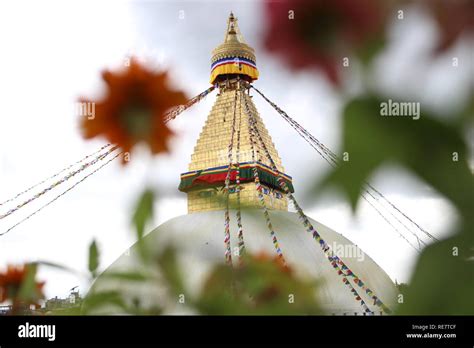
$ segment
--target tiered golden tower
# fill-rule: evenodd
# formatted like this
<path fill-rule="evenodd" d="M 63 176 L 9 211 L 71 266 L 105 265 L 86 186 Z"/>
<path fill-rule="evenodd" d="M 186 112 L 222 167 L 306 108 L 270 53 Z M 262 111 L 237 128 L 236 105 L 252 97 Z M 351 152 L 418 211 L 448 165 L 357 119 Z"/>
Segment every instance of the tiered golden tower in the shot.
<path fill-rule="evenodd" d="M 268 209 L 287 210 L 289 205 L 276 180 L 278 173 L 272 170 L 270 161 L 265 154 L 265 148 L 270 154 L 277 168 L 292 191 L 291 177 L 285 175 L 281 160 L 249 94 L 248 84 L 258 78 L 254 50 L 244 42 L 237 25 L 237 19 L 230 13 L 224 42 L 213 51 L 211 70 L 211 82 L 219 88 L 218 96 L 201 132 L 189 165 L 189 171 L 181 175 L 180 190 L 188 194 L 188 213 L 224 209 L 226 204 L 224 197 L 225 181 L 229 167 L 229 145 L 233 138 L 232 157 L 232 174 L 239 168 L 240 178 L 240 203 L 246 207 L 260 207 L 252 168 L 257 167 L 262 191 Z M 249 124 L 248 110 L 256 120 L 256 126 L 265 146 L 258 142 L 253 145 L 256 151 L 252 152 Z M 233 175 L 229 191 L 229 200 L 231 204 L 236 201 L 235 193 L 236 183 Z M 238 147 L 235 129 L 237 125 L 240 132 Z"/>

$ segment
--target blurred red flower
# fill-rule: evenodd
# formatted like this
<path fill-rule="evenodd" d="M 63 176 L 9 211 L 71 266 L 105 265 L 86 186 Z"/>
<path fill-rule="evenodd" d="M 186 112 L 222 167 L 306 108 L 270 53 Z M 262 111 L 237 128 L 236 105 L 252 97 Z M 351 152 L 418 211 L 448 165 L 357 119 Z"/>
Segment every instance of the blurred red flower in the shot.
<path fill-rule="evenodd" d="M 280 271 L 290 274 L 292 273 L 292 269 L 285 263 L 281 257 L 277 256 L 271 256 L 265 252 L 262 251 L 258 253 L 250 256 L 250 259 L 257 264 L 267 264 L 272 263 L 276 265 Z"/>
<path fill-rule="evenodd" d="M 81 127 L 85 138 L 92 138 L 98 136 L 103 136 L 110 142 L 119 146 L 123 151 L 128 152 L 138 143 L 145 143 L 153 154 L 169 151 L 167 141 L 173 134 L 172 130 L 165 124 L 164 116 L 167 111 L 178 105 L 185 104 L 187 100 L 184 92 L 172 90 L 169 86 L 166 72 L 154 72 L 141 65 L 136 59 L 132 59 L 129 66 L 123 71 L 113 72 L 107 71 L 103 72 L 102 76 L 108 87 L 106 97 L 102 100 L 95 103 L 95 116 L 82 118 Z M 81 98 L 80 103 L 94 103 L 94 101 Z M 123 164 L 127 163 L 123 158 Z"/>
<path fill-rule="evenodd" d="M 265 45 L 268 50 L 281 56 L 291 68 L 298 69 L 314 67 L 324 72 L 330 81 L 336 85 L 340 84 L 340 69 L 343 57 L 350 57 L 353 52 L 364 47 L 370 47 L 379 40 L 384 31 L 385 19 L 387 13 L 384 1 L 376 0 L 285 0 L 281 1 L 271 1 L 266 4 L 267 17 L 269 23 L 265 35 Z"/>
<path fill-rule="evenodd" d="M 5 273 L 0 273 L 0 303 L 11 299 L 14 308 L 22 303 L 31 304 L 37 304 L 37 300 L 44 298 L 42 290 L 44 283 L 35 281 L 31 295 L 29 298 L 20 298 L 20 291 L 27 278 L 29 267 L 29 265 L 27 265 L 16 267 L 9 265 Z"/>

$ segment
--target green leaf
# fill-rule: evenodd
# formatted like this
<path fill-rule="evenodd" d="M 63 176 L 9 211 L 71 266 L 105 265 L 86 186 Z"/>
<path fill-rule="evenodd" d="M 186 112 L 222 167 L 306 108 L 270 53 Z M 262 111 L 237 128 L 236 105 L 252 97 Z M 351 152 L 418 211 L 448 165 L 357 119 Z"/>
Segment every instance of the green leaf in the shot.
<path fill-rule="evenodd" d="M 118 291 L 102 291 L 104 292 L 99 292 L 88 295 L 84 301 L 81 310 L 83 314 L 87 314 L 94 310 L 104 306 L 111 306 L 118 307 L 128 313 L 129 310 L 127 306 L 122 297 Z"/>
<path fill-rule="evenodd" d="M 153 213 L 154 193 L 152 190 L 148 189 L 142 193 L 137 203 L 132 217 L 132 221 L 135 227 L 137 235 L 138 241 L 138 246 L 141 257 L 145 261 L 149 260 L 149 254 L 147 249 L 143 241 L 144 234 L 146 225 L 153 217 Z"/>
<path fill-rule="evenodd" d="M 28 302 L 35 301 L 39 298 L 36 286 L 36 279 L 35 281 L 37 270 L 37 263 L 31 263 L 26 265 L 26 275 L 21 285 L 18 295 L 19 299 Z"/>
<path fill-rule="evenodd" d="M 177 261 L 176 254 L 175 250 L 170 247 L 168 247 L 158 256 L 157 260 L 160 267 L 160 270 L 163 276 L 166 280 L 167 284 L 172 291 L 176 294 L 184 294 L 185 290 L 181 275 L 180 269 Z"/>
<path fill-rule="evenodd" d="M 94 278 L 96 277 L 97 269 L 99 265 L 99 253 L 95 239 L 90 245 L 89 250 L 89 259 L 88 266 L 89 270 Z"/>
<path fill-rule="evenodd" d="M 388 102 L 379 97 L 371 96 L 350 101 L 346 106 L 344 112 L 343 141 L 343 151 L 348 153 L 349 161 L 344 161 L 321 182 L 317 189 L 332 185 L 340 188 L 347 195 L 353 209 L 355 209 L 363 186 L 373 172 L 380 166 L 388 161 L 394 161 L 404 165 L 453 202 L 465 219 L 472 221 L 472 210 L 474 195 L 474 182 L 472 174 L 468 166 L 466 145 L 459 131 L 454 127 L 439 121 L 421 106 L 421 115 L 418 120 L 405 116 L 381 116 L 381 102 Z M 458 161 L 454 161 L 453 157 L 456 152 Z"/>
<path fill-rule="evenodd" d="M 145 228 L 147 222 L 153 218 L 153 208 L 154 194 L 152 190 L 147 189 L 147 190 L 143 192 L 138 201 L 134 212 L 132 220 L 137 232 L 137 235 L 140 240 L 143 237 Z"/>
<path fill-rule="evenodd" d="M 377 55 L 385 46 L 387 41 L 384 35 L 379 34 L 375 36 L 366 42 L 358 49 L 357 49 L 356 53 L 358 57 L 364 65 L 368 65 Z"/>
<path fill-rule="evenodd" d="M 474 250 L 472 241 L 467 240 L 468 233 L 459 232 L 456 236 L 430 246 L 424 250 L 418 261 L 411 281 L 404 294 L 404 301 L 398 309 L 397 314 L 407 315 L 474 315 L 474 302 L 472 298 L 474 291 Z"/>

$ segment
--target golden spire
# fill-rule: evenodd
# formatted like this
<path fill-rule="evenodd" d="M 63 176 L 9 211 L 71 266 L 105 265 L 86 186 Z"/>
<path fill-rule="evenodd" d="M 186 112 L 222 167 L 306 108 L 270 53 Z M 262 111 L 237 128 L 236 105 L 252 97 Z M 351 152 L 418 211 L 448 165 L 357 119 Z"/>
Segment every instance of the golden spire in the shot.
<path fill-rule="evenodd" d="M 279 171 L 289 186 L 293 191 L 292 178 L 286 175 L 281 160 L 270 135 L 263 122 L 250 96 L 243 92 L 230 88 L 222 87 L 201 131 L 193 152 L 187 172 L 181 174 L 180 190 L 187 193 L 188 199 L 188 213 L 225 209 L 225 179 L 228 171 L 229 161 L 229 145 L 231 141 L 234 116 L 236 128 L 241 132 L 239 151 L 236 146 L 237 136 L 234 132 L 234 145 L 232 149 L 232 157 L 233 167 L 231 181 L 229 201 L 231 205 L 235 207 L 237 197 L 235 193 L 236 185 L 236 163 L 238 158 L 240 182 L 240 203 L 247 208 L 261 208 L 254 176 L 253 167 L 257 167 L 267 209 L 288 211 L 288 201 L 276 182 L 278 174 L 272 170 L 270 160 L 263 155 L 265 151 L 263 144 L 270 154 Z M 250 127 L 249 118 L 246 111 L 247 105 L 256 121 L 256 125 L 262 138 L 262 143 L 253 144 L 250 135 Z M 262 155 L 255 158 L 256 162 L 253 161 L 255 152 Z M 236 93 L 241 95 L 236 100 Z"/>
<path fill-rule="evenodd" d="M 254 49 L 246 44 L 240 31 L 237 23 L 237 19 L 231 11 L 227 23 L 227 30 L 226 30 L 223 43 L 215 48 L 212 53 L 211 64 L 211 77 L 210 82 L 214 84 L 219 76 L 225 77 L 229 75 L 233 75 L 237 74 L 250 81 L 256 80 L 258 77 L 258 71 L 256 65 L 256 59 Z"/>
<path fill-rule="evenodd" d="M 226 192 L 230 192 L 228 198 L 231 205 L 236 203 L 236 190 L 239 190 L 241 204 L 246 207 L 260 207 L 261 203 L 257 191 L 258 186 L 255 182 L 254 169 L 258 172 L 261 192 L 268 209 L 288 211 L 288 202 L 277 182 L 279 172 L 293 191 L 292 178 L 285 174 L 279 155 L 265 126 L 251 98 L 242 88 L 259 76 L 256 68 L 254 50 L 242 40 L 236 19 L 231 11 L 228 21 L 224 42 L 213 51 L 211 82 L 219 84 L 219 93 L 196 143 L 187 172 L 181 174 L 180 191 L 188 193 L 188 213 L 225 209 Z M 250 136 L 252 122 L 250 122 L 248 112 L 255 118 L 255 125 L 261 136 L 261 141 L 255 144 Z M 229 191 L 225 191 L 225 182 L 229 167 L 230 156 L 232 159 Z M 270 161 L 266 156 L 256 156 L 256 154 L 264 154 L 267 150 L 277 167 L 278 172 L 273 171 Z M 238 170 L 240 184 L 237 188 L 236 174 Z"/>

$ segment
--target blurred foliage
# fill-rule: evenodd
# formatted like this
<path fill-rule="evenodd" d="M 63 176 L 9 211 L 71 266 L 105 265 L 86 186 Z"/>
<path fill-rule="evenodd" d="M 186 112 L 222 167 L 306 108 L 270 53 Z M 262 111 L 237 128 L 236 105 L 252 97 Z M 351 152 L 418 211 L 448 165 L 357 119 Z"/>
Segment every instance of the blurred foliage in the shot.
<path fill-rule="evenodd" d="M 42 290 L 44 283 L 37 281 L 37 268 L 38 268 L 36 263 L 30 263 L 25 266 L 26 274 L 22 281 L 21 285 L 18 292 L 18 296 L 13 298 L 13 303 L 12 314 L 27 314 L 28 305 L 33 304 L 37 307 L 40 300 L 44 298 L 43 290 Z"/>
<path fill-rule="evenodd" d="M 215 265 L 209 272 L 202 288 L 195 298 L 186 295 L 187 306 L 201 314 L 212 315 L 237 315 L 302 314 L 317 314 L 323 313 L 316 299 L 316 284 L 307 282 L 296 277 L 291 269 L 281 264 L 281 260 L 262 254 L 255 255 L 247 254 L 243 257 L 240 265 L 232 267 L 223 263 Z M 178 297 L 187 293 L 181 271 L 178 266 L 177 257 L 175 250 L 167 247 L 157 259 L 159 268 L 171 293 Z"/>
<path fill-rule="evenodd" d="M 395 284 L 397 288 L 399 293 L 404 295 L 406 293 L 408 285 L 405 283 L 397 283 Z"/>
<path fill-rule="evenodd" d="M 322 310 L 316 299 L 316 283 L 308 282 L 295 277 L 292 270 L 285 266 L 282 266 L 278 258 L 273 258 L 263 254 L 256 255 L 245 254 L 242 265 L 233 268 L 223 264 L 217 266 L 211 271 L 195 304 L 200 313 L 215 315 L 219 314 L 240 315 L 283 315 L 322 314 Z"/>
<path fill-rule="evenodd" d="M 136 228 L 137 236 L 140 240 L 143 237 L 145 228 L 147 221 L 153 217 L 153 205 L 154 195 L 153 191 L 148 189 L 143 192 L 140 197 L 136 206 L 133 216 L 132 220 Z"/>
<path fill-rule="evenodd" d="M 88 268 L 94 278 L 97 274 L 97 269 L 99 265 L 99 253 L 97 245 L 95 240 L 90 244 L 89 249 Z"/>
<path fill-rule="evenodd" d="M 180 295 L 186 293 L 184 283 L 182 277 L 181 271 L 178 264 L 176 257 L 176 251 L 172 248 L 168 247 L 162 254 L 157 257 L 157 262 L 159 266 L 161 272 L 170 290 L 174 293 Z"/>
<path fill-rule="evenodd" d="M 113 291 L 105 291 L 97 292 L 89 294 L 83 304 L 82 309 L 82 314 L 87 314 L 96 310 L 103 306 L 108 306 L 110 309 L 110 306 L 115 307 L 115 306 L 127 313 L 130 312 L 128 307 L 119 291 L 111 290 Z"/>
<path fill-rule="evenodd" d="M 159 276 L 154 273 L 122 273 L 106 272 L 101 275 L 101 279 L 118 279 L 125 282 L 143 282 L 149 287 L 154 281 L 164 285 L 168 288 L 168 296 L 154 299 L 163 306 L 156 306 L 151 308 L 142 306 L 139 299 L 134 299 L 131 304 L 127 295 L 117 290 L 91 292 L 85 300 L 82 309 L 82 314 L 95 314 L 97 310 L 116 313 L 148 315 L 154 315 L 163 313 L 165 305 L 170 303 L 170 299 L 184 297 L 183 305 L 191 311 L 207 315 L 263 315 L 278 314 L 282 315 L 311 314 L 319 314 L 323 313 L 316 299 L 316 292 L 317 288 L 315 282 L 308 282 L 295 276 L 290 268 L 281 264 L 278 258 L 269 257 L 265 254 L 251 255 L 247 254 L 240 265 L 231 267 L 223 263 L 215 265 L 209 272 L 203 286 L 198 295 L 190 296 L 178 263 L 176 251 L 172 248 L 168 247 L 147 264 L 143 263 L 143 268 L 150 266 L 155 267 Z"/>
<path fill-rule="evenodd" d="M 389 161 L 395 161 L 407 167 L 451 201 L 452 201 L 466 220 L 472 220 L 472 205 L 474 197 L 474 183 L 472 174 L 467 161 L 468 157 L 467 148 L 460 130 L 448 124 L 443 123 L 430 115 L 428 111 L 423 109 L 421 118 L 415 121 L 410 117 L 401 117 L 381 116 L 380 111 L 383 99 L 376 96 L 369 96 L 349 101 L 344 110 L 343 141 L 343 150 L 349 154 L 349 160 L 344 162 L 323 181 L 322 186 L 333 184 L 340 187 L 347 195 L 354 210 L 364 183 L 377 168 Z M 453 119 L 462 117 L 457 115 Z"/>
<path fill-rule="evenodd" d="M 451 115 L 447 120 L 453 120 L 452 124 L 438 120 L 427 110 L 422 108 L 421 116 L 417 121 L 409 117 L 382 117 L 380 113 L 382 97 L 372 95 L 348 101 L 344 109 L 343 142 L 343 151 L 349 153 L 349 159 L 333 170 L 317 187 L 317 191 L 332 185 L 343 191 L 355 210 L 364 184 L 376 170 L 389 161 L 397 163 L 407 168 L 448 199 L 458 210 L 461 220 L 452 237 L 429 246 L 420 255 L 412 279 L 405 290 L 405 299 L 399 308 L 398 314 L 474 314 L 474 224 L 474 178 L 468 163 L 468 152 L 464 137 L 465 110 L 459 115 Z"/>
<path fill-rule="evenodd" d="M 132 218 L 132 222 L 135 228 L 137 236 L 140 253 L 143 259 L 146 260 L 149 258 L 149 254 L 145 244 L 143 242 L 143 238 L 146 225 L 149 221 L 153 219 L 153 207 L 155 196 L 154 191 L 150 189 L 146 189 L 141 195 L 138 200 L 136 204 Z"/>
<path fill-rule="evenodd" d="M 77 316 L 83 314 L 82 311 L 82 307 L 79 305 L 77 305 L 72 307 L 66 308 L 59 308 L 52 310 L 48 313 L 45 314 L 49 315 L 68 316 Z"/>
<path fill-rule="evenodd" d="M 37 265 L 31 262 L 25 269 L 26 274 L 22 281 L 21 286 L 18 293 L 18 300 L 26 302 L 32 301 L 34 303 L 39 299 L 38 295 L 36 278 L 37 270 Z"/>
<path fill-rule="evenodd" d="M 474 315 L 474 251 L 472 239 L 467 238 L 468 232 L 472 234 L 473 230 L 469 231 L 458 232 L 455 236 L 429 246 L 423 251 L 419 258 L 413 275 L 409 285 L 406 290 L 405 301 L 399 308 L 397 314 L 436 315 L 442 314 L 449 315 Z M 458 256 L 453 248 L 459 248 Z"/>

